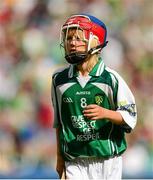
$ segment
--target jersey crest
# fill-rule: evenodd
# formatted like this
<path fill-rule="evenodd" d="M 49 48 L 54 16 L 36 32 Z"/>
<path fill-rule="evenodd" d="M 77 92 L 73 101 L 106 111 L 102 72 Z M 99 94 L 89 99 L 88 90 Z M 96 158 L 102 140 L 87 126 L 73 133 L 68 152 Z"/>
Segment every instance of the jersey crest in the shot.
<path fill-rule="evenodd" d="M 95 103 L 100 106 L 102 104 L 103 100 L 103 98 L 101 94 L 96 94 L 95 97 Z"/>

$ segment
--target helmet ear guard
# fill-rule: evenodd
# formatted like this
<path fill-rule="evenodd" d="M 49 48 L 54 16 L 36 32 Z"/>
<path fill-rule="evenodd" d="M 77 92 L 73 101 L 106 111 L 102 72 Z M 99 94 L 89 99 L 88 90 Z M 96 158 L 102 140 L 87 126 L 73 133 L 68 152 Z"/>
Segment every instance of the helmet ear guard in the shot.
<path fill-rule="evenodd" d="M 100 51 L 106 46 L 107 46 L 108 41 L 104 42 L 104 44 L 101 44 L 95 47 L 91 48 L 88 52 L 88 54 L 94 54 L 96 52 Z"/>
<path fill-rule="evenodd" d="M 107 45 L 108 41 L 106 41 L 107 31 L 105 24 L 101 21 L 93 16 L 88 15 L 84 14 L 79 14 L 81 15 L 75 15 L 70 17 L 62 27 L 61 34 L 61 40 L 63 40 L 63 42 L 61 41 L 64 45 L 65 44 L 64 42 L 66 39 L 68 31 L 70 28 L 74 28 L 83 30 L 84 34 L 84 39 L 87 43 L 88 42 L 86 51 L 84 52 L 77 52 L 69 53 L 68 55 L 65 45 L 63 46 L 65 49 L 65 58 L 69 64 L 79 64 L 85 60 L 89 55 L 94 54 L 99 52 Z M 95 38 L 99 41 L 99 45 L 95 46 L 97 47 L 92 47 L 91 44 L 93 38 Z M 66 33 L 64 38 L 62 35 L 64 35 L 64 31 Z"/>

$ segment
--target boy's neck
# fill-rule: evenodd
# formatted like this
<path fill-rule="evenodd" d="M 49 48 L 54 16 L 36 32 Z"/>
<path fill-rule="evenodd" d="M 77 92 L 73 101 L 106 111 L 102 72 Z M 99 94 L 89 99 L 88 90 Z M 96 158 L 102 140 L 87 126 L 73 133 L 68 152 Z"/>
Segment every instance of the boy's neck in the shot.
<path fill-rule="evenodd" d="M 89 58 L 82 63 L 77 66 L 77 68 L 79 72 L 79 74 L 83 76 L 87 76 L 89 73 L 97 63 L 98 62 L 98 58 L 97 54 L 93 54 L 95 55 L 91 55 L 90 58 Z"/>

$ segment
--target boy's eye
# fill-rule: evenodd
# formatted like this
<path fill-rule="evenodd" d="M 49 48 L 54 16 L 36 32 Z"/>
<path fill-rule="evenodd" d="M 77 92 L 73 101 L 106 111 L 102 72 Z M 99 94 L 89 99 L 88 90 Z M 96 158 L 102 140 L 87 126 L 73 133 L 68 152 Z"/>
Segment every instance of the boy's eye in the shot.
<path fill-rule="evenodd" d="M 68 39 L 69 41 L 72 40 L 72 37 L 67 37 L 67 41 Z"/>
<path fill-rule="evenodd" d="M 80 37 L 76 37 L 76 40 L 81 40 Z"/>
<path fill-rule="evenodd" d="M 79 41 L 80 40 L 81 40 L 79 36 L 75 37 L 69 36 L 71 37 L 67 37 L 67 40 L 70 41 L 75 40 L 73 41 L 77 40 Z"/>

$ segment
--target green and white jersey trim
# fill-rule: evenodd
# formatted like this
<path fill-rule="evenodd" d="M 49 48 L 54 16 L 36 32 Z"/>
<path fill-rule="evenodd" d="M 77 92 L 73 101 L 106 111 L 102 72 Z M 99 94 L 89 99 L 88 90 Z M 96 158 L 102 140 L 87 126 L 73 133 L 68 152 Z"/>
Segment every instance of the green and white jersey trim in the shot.
<path fill-rule="evenodd" d="M 103 62 L 104 61 L 101 61 L 97 70 L 96 75 L 96 76 L 100 76 L 104 70 L 105 66 Z"/>

